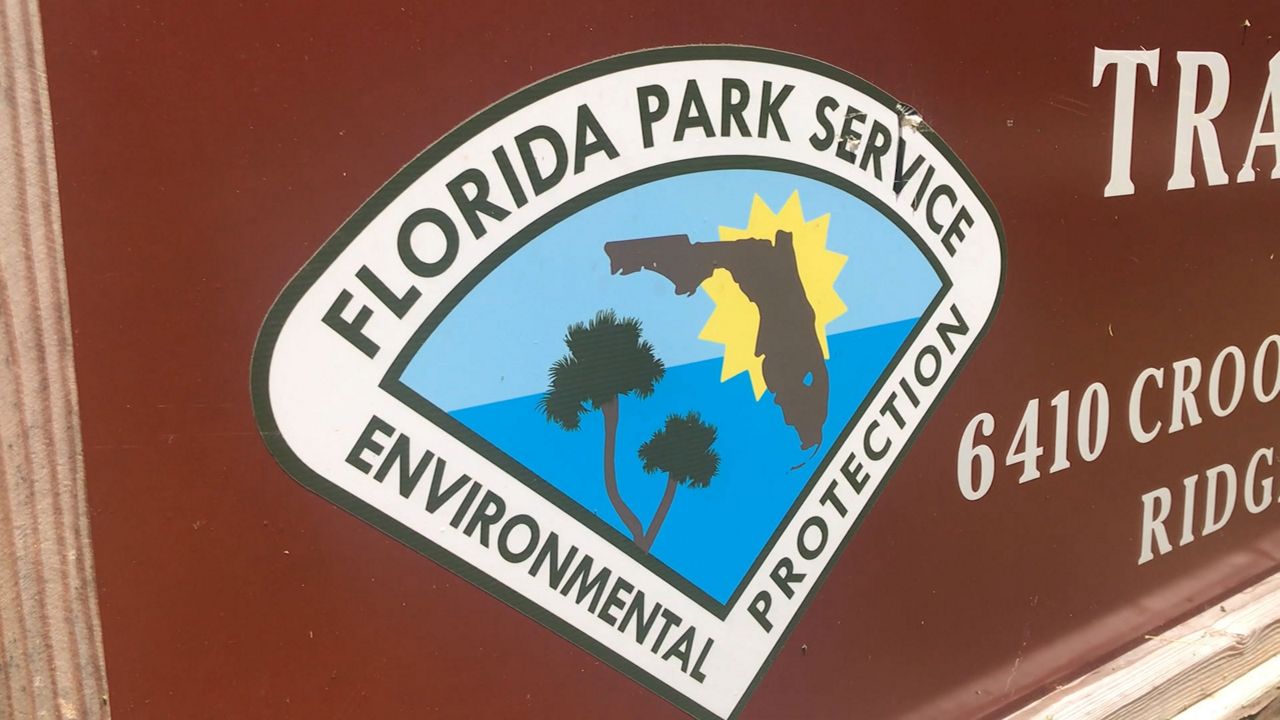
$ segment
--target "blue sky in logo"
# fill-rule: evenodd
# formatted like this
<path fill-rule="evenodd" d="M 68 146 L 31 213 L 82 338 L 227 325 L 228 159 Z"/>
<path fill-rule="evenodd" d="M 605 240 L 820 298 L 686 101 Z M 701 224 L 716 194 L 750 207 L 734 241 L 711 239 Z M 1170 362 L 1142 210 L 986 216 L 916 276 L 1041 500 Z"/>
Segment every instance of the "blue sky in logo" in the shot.
<path fill-rule="evenodd" d="M 567 326 L 606 308 L 642 320 L 644 334 L 669 369 L 653 396 L 644 400 L 624 398 L 620 405 L 617 470 L 622 496 L 647 527 L 665 487 L 665 478 L 644 474 L 635 450 L 673 413 L 695 410 L 717 427 L 721 468 L 707 489 L 681 487 L 650 553 L 718 601 L 728 600 L 823 457 L 940 288 L 939 278 L 915 245 L 895 225 L 863 201 L 825 183 L 780 172 L 756 170 L 718 170 L 666 178 L 624 191 L 570 216 L 520 249 L 479 283 L 433 331 L 401 376 L 404 384 L 626 535 L 605 494 L 602 477 L 603 420 L 592 412 L 575 433 L 547 422 L 536 406 L 552 363 L 567 352 L 562 340 Z M 676 296 L 668 280 L 651 272 L 612 276 L 603 246 L 607 241 L 685 233 L 695 242 L 717 240 L 719 225 L 744 227 L 755 193 L 775 211 L 797 190 L 807 219 L 831 213 L 827 247 L 850 257 L 834 287 L 849 309 L 828 326 L 831 396 L 821 447 L 804 451 L 768 391 L 757 403 L 745 374 L 719 382 L 723 346 L 696 337 L 715 306 L 701 289 L 693 297 Z"/>

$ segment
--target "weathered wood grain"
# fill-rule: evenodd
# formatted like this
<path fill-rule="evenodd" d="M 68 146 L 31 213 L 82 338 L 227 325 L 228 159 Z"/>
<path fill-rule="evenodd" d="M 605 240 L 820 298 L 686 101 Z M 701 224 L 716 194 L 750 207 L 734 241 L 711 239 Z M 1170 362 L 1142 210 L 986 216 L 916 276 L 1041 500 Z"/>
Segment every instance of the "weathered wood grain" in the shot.
<path fill-rule="evenodd" d="M 1280 655 L 1274 656 L 1175 716 L 1172 720 L 1239 720 L 1245 718 L 1256 720 L 1280 720 L 1280 703 L 1274 700 L 1280 693 Z"/>
<path fill-rule="evenodd" d="M 1270 668 L 1280 672 L 1280 667 L 1265 664 L 1280 652 L 1280 574 L 1274 575 L 1159 636 L 1150 637 L 1144 644 L 1008 717 L 1012 720 L 1144 720 L 1173 718 L 1257 668 L 1260 676 Z M 1253 700 L 1265 700 L 1268 686 L 1280 682 L 1280 678 L 1255 677 L 1250 679 L 1259 692 L 1237 704 L 1208 702 L 1191 713 L 1195 720 L 1236 720 L 1245 715 Z"/>
<path fill-rule="evenodd" d="M 7 152 L 0 166 L 0 226 L 5 234 L 0 245 L 0 716 L 11 718 L 105 718 L 109 715 L 86 505 L 53 146 L 39 12 L 35 0 L 0 0 L 0 99 L 0 145 Z"/>

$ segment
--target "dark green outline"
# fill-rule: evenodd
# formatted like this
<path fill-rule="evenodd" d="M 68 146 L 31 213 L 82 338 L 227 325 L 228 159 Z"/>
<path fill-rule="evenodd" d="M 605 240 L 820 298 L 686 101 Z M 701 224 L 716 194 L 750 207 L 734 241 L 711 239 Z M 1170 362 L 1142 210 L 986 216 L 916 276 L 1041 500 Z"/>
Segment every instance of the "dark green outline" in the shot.
<path fill-rule="evenodd" d="M 374 526 L 619 669 L 655 693 L 696 718 L 719 717 L 570 624 L 510 590 L 452 554 L 314 472 L 284 442 L 271 409 L 268 388 L 270 363 L 281 327 L 300 298 L 368 223 L 432 165 L 499 119 L 546 96 L 589 79 L 632 68 L 686 60 L 738 60 L 784 66 L 823 76 L 863 93 L 888 108 L 896 109 L 898 102 L 879 88 L 834 66 L 807 57 L 763 48 L 726 45 L 697 45 L 646 50 L 604 59 L 560 73 L 508 96 L 459 125 L 412 160 L 365 202 L 290 280 L 268 312 L 253 351 L 250 368 L 252 404 L 261 435 L 270 452 L 285 471 L 305 487 Z M 967 184 L 991 217 L 1001 254 L 1000 276 L 992 309 L 967 350 L 891 466 L 850 531 L 842 539 L 806 597 L 787 624 L 729 716 L 734 719 L 739 714 L 846 547 L 873 504 L 990 327 L 999 306 L 1005 275 L 1005 243 L 1003 226 L 993 204 L 965 166 L 933 132 L 922 133 Z"/>
<path fill-rule="evenodd" d="M 919 321 L 905 339 L 811 475 L 727 602 L 723 604 L 648 553 L 641 552 L 633 541 L 447 413 L 402 382 L 404 371 L 434 330 L 479 283 L 517 251 L 562 220 L 602 200 L 639 185 L 679 175 L 723 169 L 749 169 L 773 171 L 806 177 L 833 187 L 862 200 L 893 223 L 920 249 L 942 283 L 919 320 L 930 317 L 953 285 L 943 266 L 910 224 L 872 194 L 844 177 L 794 161 L 760 156 L 712 156 L 686 159 L 645 168 L 595 187 L 571 199 L 526 226 L 488 255 L 440 301 L 401 349 L 378 386 L 532 489 L 605 539 L 629 557 L 675 587 L 721 621 L 726 618 L 776 542 L 856 424 L 925 324 Z"/>

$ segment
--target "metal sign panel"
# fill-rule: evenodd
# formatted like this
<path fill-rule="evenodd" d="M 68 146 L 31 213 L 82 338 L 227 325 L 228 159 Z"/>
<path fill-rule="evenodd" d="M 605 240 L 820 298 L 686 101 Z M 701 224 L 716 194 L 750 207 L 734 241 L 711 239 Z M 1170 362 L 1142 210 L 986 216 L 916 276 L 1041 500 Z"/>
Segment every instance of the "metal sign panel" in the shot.
<path fill-rule="evenodd" d="M 1106 9 L 901 2 L 892 9 L 802 1 L 785 7 L 565 3 L 546 8 L 365 2 L 360 8 L 44 3 L 42 12 L 88 494 L 111 706 L 120 717 L 570 716 L 977 717 L 1004 714 L 1277 570 L 1275 439 L 1279 355 L 1275 117 L 1280 95 L 1275 12 L 1215 5 L 1175 12 L 1156 2 Z M 637 352 L 596 374 L 571 371 L 622 345 Z"/>

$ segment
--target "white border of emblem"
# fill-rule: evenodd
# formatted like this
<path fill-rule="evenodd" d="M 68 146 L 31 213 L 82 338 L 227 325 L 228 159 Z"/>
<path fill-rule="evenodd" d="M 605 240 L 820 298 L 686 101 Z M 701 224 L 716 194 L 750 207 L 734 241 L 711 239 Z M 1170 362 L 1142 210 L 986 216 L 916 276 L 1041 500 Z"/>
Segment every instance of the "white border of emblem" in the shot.
<path fill-rule="evenodd" d="M 878 89 L 838 69 L 807 58 L 757 48 L 695 46 L 652 50 L 603 60 L 540 82 L 491 107 L 454 130 L 402 170 L 352 217 L 290 283 L 269 314 L 255 351 L 253 377 L 255 408 L 264 438 L 281 464 L 303 484 L 449 568 L 604 659 L 696 716 L 727 718 L 736 714 L 873 500 L 993 317 L 1003 278 L 1003 239 L 999 219 L 981 188 L 933 132 L 903 121 L 903 106 Z M 799 500 L 734 601 L 726 608 L 709 607 L 644 559 L 613 542 L 578 513 L 555 501 L 414 407 L 397 380 L 408 347 L 470 287 L 550 218 L 620 188 L 694 167 L 799 167 L 821 179 L 841 179 L 918 238 L 945 281 L 940 294 Z M 449 462 L 449 481 L 463 472 L 503 499 L 509 516 L 523 512 L 627 581 L 715 641 L 696 679 L 531 573 L 424 508 L 425 481 L 406 499 L 393 482 L 377 483 L 345 462 L 348 449 L 375 415 Z M 588 103 L 620 152 L 616 159 L 597 158 L 495 224 L 481 240 L 464 237 L 448 270 L 428 280 L 410 274 L 396 253 L 396 236 L 405 217 L 422 208 L 452 206 L 444 184 L 468 168 L 492 161 L 491 151 L 532 125 L 564 123 L 559 131 L 571 138 L 577 106 Z M 645 147 L 635 120 L 636 87 L 663 83 L 676 97 L 689 79 L 717 89 L 725 76 L 795 88 L 781 112 L 792 137 L 705 137 L 693 132 L 679 143 L 661 142 Z M 930 182 L 953 188 L 952 209 L 965 207 L 974 220 L 953 255 L 944 245 L 927 206 L 913 197 L 923 172 L 902 183 L 902 155 L 888 154 L 887 182 L 807 141 L 815 129 L 814 108 L 825 95 L 866 112 L 867 120 L 893 129 L 909 160 L 920 156 L 935 172 Z M 419 287 L 423 294 L 402 319 L 385 312 L 373 316 L 366 329 L 382 349 L 370 359 L 320 322 L 340 292 L 350 292 L 358 305 L 379 306 L 354 276 L 367 265 L 391 288 Z M 787 598 L 769 574 L 784 557 L 809 578 Z M 797 552 L 806 520 L 821 517 L 827 539 L 812 557 Z M 771 594 L 768 632 L 748 611 L 749 601 L 763 591 Z M 894 397 L 903 398 L 905 387 L 916 400 L 895 403 L 902 426 L 884 421 L 881 408 Z M 873 461 L 864 450 L 869 432 L 888 451 Z M 964 333 L 939 333 L 939 323 L 954 323 L 958 316 L 969 326 Z M 836 486 L 844 514 L 822 497 Z M 921 370 L 936 377 L 928 386 L 916 381 Z"/>

